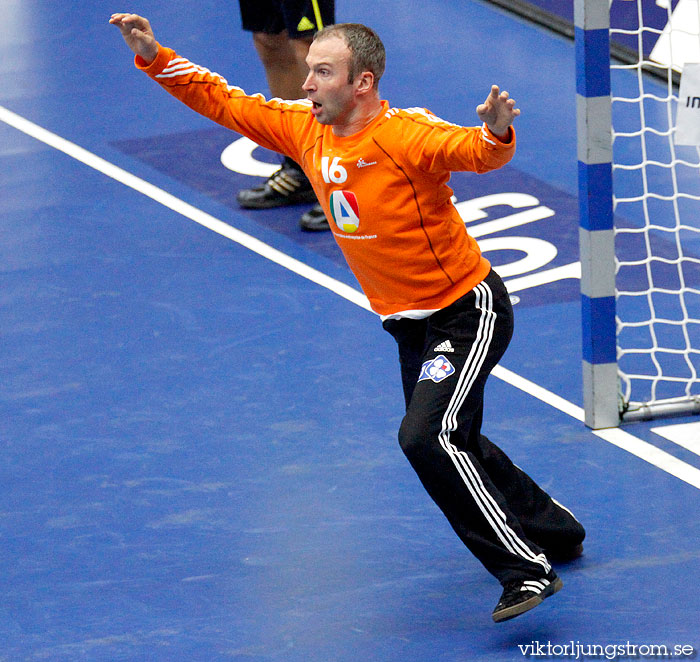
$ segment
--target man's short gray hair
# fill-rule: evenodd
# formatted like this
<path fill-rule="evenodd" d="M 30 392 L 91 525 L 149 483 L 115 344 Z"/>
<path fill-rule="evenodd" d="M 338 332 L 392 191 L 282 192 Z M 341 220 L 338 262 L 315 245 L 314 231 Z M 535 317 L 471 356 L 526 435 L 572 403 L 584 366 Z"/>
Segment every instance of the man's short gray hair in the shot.
<path fill-rule="evenodd" d="M 365 71 L 370 71 L 374 76 L 374 83 L 375 89 L 384 72 L 386 57 L 385 48 L 381 40 L 375 31 L 365 25 L 354 23 L 340 23 L 327 26 L 315 34 L 314 41 L 336 36 L 343 39 L 351 52 L 351 57 L 349 69 L 349 83 L 353 82 L 358 75 Z"/>

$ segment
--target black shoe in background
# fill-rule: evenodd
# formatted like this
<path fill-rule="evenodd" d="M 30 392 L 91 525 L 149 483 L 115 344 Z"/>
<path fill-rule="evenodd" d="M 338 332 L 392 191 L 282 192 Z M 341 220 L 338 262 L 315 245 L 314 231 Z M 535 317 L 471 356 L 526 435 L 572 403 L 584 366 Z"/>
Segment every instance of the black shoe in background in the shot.
<path fill-rule="evenodd" d="M 329 231 L 330 227 L 322 208 L 320 204 L 317 204 L 308 211 L 303 214 L 300 219 L 300 226 L 302 230 L 310 232 Z"/>
<path fill-rule="evenodd" d="M 273 173 L 267 181 L 261 186 L 239 191 L 237 195 L 237 200 L 241 207 L 248 209 L 265 209 L 312 202 L 316 202 L 316 197 L 310 183 L 305 175 L 292 160 L 286 159 L 281 168 Z"/>

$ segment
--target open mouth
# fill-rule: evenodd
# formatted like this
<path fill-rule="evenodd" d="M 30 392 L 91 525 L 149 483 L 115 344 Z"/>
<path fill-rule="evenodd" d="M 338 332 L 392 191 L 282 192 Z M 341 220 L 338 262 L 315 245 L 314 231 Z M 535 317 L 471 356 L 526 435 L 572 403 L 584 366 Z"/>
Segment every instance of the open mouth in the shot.
<path fill-rule="evenodd" d="M 312 100 L 312 110 L 313 112 L 317 112 L 321 109 L 322 105 L 321 103 Z"/>

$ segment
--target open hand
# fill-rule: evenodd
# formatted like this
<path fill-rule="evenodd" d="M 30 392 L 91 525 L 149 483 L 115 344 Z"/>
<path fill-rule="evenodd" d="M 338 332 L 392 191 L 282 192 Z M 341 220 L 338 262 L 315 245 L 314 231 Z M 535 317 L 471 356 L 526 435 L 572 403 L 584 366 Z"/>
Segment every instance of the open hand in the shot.
<path fill-rule="evenodd" d="M 511 99 L 506 91 L 500 92 L 498 85 L 493 85 L 490 93 L 483 104 L 477 105 L 476 112 L 479 117 L 488 127 L 495 136 L 499 138 L 506 138 L 508 135 L 508 127 L 511 126 L 515 118 L 520 114 L 520 110 L 515 107 L 515 101 Z"/>
<path fill-rule="evenodd" d="M 142 57 L 144 61 L 148 64 L 154 61 L 158 53 L 158 43 L 155 38 L 149 22 L 147 19 L 135 14 L 121 13 L 116 13 L 111 16 L 109 23 L 118 27 L 125 41 L 134 53 Z"/>

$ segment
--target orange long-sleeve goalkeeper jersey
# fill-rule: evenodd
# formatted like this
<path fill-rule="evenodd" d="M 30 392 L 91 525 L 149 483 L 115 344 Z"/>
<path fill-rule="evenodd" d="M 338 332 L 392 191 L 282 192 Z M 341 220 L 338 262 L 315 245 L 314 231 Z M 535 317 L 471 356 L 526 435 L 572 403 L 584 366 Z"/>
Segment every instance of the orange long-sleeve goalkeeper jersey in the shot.
<path fill-rule="evenodd" d="M 161 46 L 157 57 L 149 66 L 137 56 L 136 64 L 173 95 L 196 111 L 222 125 L 243 134 L 264 147 L 288 155 L 303 167 L 327 216 L 335 238 L 375 312 L 383 316 L 421 316 L 451 304 L 485 278 L 491 267 L 468 232 L 451 200 L 452 191 L 447 185 L 451 171 L 487 172 L 508 163 L 515 150 L 515 136 L 511 127 L 509 143 L 501 142 L 484 127 L 460 127 L 440 119 L 422 108 L 396 109 L 383 100 L 383 110 L 366 128 L 348 137 L 335 136 L 331 126 L 319 124 L 312 115 L 310 101 L 265 100 L 261 95 L 248 95 L 219 76 Z"/>

